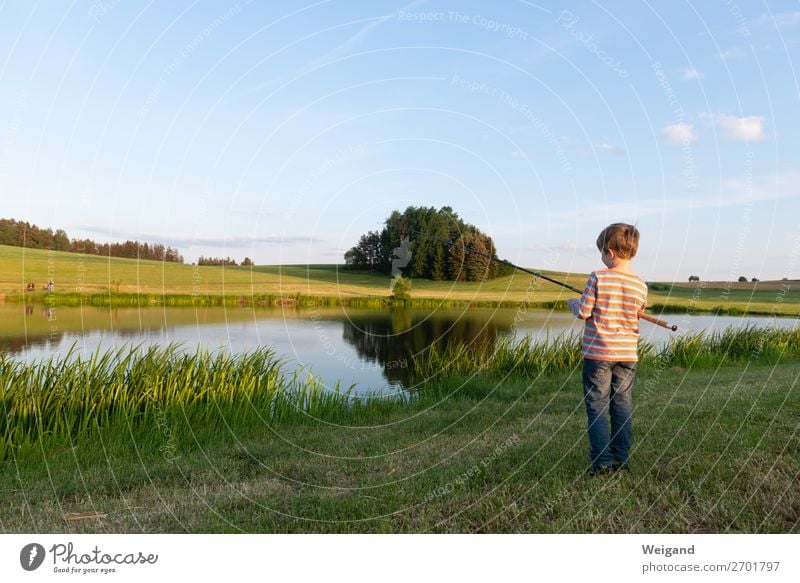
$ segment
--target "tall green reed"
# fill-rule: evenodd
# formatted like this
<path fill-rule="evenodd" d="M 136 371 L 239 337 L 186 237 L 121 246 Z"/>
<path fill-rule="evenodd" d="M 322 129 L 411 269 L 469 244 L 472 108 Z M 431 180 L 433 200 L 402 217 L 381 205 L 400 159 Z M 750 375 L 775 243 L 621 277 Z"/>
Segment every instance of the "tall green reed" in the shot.
<path fill-rule="evenodd" d="M 411 393 L 401 392 L 389 398 L 366 398 L 353 395 L 354 386 L 327 388 L 319 378 L 298 372 L 290 376 L 283 372 L 284 362 L 268 347 L 241 354 L 202 351 L 184 353 L 178 345 L 122 348 L 82 356 L 72 351 L 65 355 L 31 363 L 0 354 L 0 459 L 5 459 L 14 448 L 51 438 L 60 441 L 79 438 L 98 428 L 123 423 L 159 425 L 178 418 L 209 427 L 240 423 L 253 419 L 268 423 L 321 421 L 334 423 L 345 419 L 374 419 L 376 413 L 407 406 L 449 378 L 484 373 L 512 374 L 523 378 L 577 370 L 582 361 L 579 336 L 572 334 L 537 341 L 528 336 L 521 339 L 502 337 L 493 344 L 435 343 L 421 354 L 409 355 L 411 382 L 420 388 Z M 646 342 L 640 344 L 640 361 L 643 366 L 678 366 L 687 368 L 751 362 L 770 363 L 800 358 L 800 330 L 750 327 L 709 333 L 674 336 L 662 348 Z"/>
<path fill-rule="evenodd" d="M 131 347 L 95 353 L 85 358 L 73 352 L 63 356 L 30 363 L 0 355 L 0 460 L 14 447 L 29 445 L 47 437 L 59 440 L 79 438 L 98 427 L 110 426 L 121 421 L 132 423 L 154 423 L 162 418 L 182 415 L 197 423 L 216 423 L 258 416 L 268 422 L 336 416 L 352 406 L 350 391 L 342 391 L 338 384 L 331 390 L 311 375 L 288 377 L 282 370 L 283 363 L 270 348 L 261 348 L 245 354 L 211 353 L 199 350 L 194 353 L 182 353 L 176 344 L 165 347 Z"/>
<path fill-rule="evenodd" d="M 471 375 L 478 371 L 503 374 L 513 374 L 525 377 L 574 371 L 581 363 L 580 335 L 572 333 L 537 341 L 528 336 L 519 339 L 504 337 L 498 340 L 493 347 L 472 346 L 462 343 L 434 344 L 425 352 L 409 356 L 413 377 L 418 381 L 422 379 L 429 381 L 444 377 Z M 729 327 L 721 331 L 672 336 L 668 342 L 660 347 L 645 341 L 640 342 L 639 359 L 642 366 L 678 366 L 687 368 L 748 362 L 759 363 L 777 363 L 780 359 L 800 359 L 800 328 L 782 329 L 749 326 L 742 328 Z"/>

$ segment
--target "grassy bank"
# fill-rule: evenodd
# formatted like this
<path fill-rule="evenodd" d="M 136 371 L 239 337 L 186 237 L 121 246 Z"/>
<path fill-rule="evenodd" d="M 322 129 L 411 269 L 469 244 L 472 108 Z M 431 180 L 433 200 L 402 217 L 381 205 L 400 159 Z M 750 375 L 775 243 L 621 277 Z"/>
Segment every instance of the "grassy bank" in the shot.
<path fill-rule="evenodd" d="M 367 416 L 339 416 L 335 425 L 313 420 L 273 425 L 243 420 L 210 426 L 178 417 L 156 430 L 104 431 L 91 442 L 56 448 L 30 448 L 0 467 L 4 503 L 0 509 L 0 529 L 10 532 L 799 532 L 800 491 L 797 487 L 798 364 L 776 366 L 675 371 L 642 371 L 635 401 L 632 471 L 597 481 L 586 478 L 585 423 L 578 372 L 528 381 L 484 375 L 469 379 L 451 379 L 438 385 L 443 398 L 420 402 L 415 408 L 387 408 Z M 72 520 L 87 513 L 98 518 Z"/>
<path fill-rule="evenodd" d="M 74 292 L 48 293 L 5 294 L 4 300 L 9 303 L 21 303 L 54 307 L 78 307 L 83 306 L 106 307 L 132 307 L 143 308 L 156 306 L 169 307 L 238 307 L 266 308 L 280 306 L 287 308 L 338 307 L 384 309 L 396 306 L 408 308 L 423 309 L 478 308 L 545 309 L 568 311 L 567 303 L 561 300 L 547 301 L 469 300 L 426 298 L 417 297 L 397 303 L 390 296 L 382 297 L 374 296 L 360 297 L 356 296 L 288 295 L 254 294 L 244 295 L 231 294 L 225 295 L 135 294 L 116 292 L 87 294 Z"/>
<path fill-rule="evenodd" d="M 529 336 L 519 341 L 508 338 L 499 340 L 492 351 L 476 349 L 464 344 L 451 344 L 443 348 L 433 344 L 425 353 L 409 356 L 413 369 L 420 378 L 429 379 L 471 374 L 477 371 L 531 378 L 544 374 L 556 374 L 574 370 L 581 366 L 580 337 L 572 335 L 563 335 L 544 343 L 532 342 Z M 671 337 L 668 343 L 661 348 L 646 342 L 641 342 L 639 351 L 640 365 L 655 370 L 662 370 L 669 367 L 702 368 L 741 364 L 776 364 L 783 361 L 800 359 L 800 330 L 761 328 L 752 326 L 743 328 L 729 328 L 717 332 L 689 334 Z"/>
<path fill-rule="evenodd" d="M 7 423 L 34 429 L 3 434 L 19 443 L 0 464 L 0 484 L 6 501 L 0 508 L 0 529 L 6 532 L 634 532 L 798 532 L 800 513 L 797 462 L 800 451 L 797 335 L 771 338 L 744 334 L 685 344 L 683 349 L 644 358 L 635 392 L 633 471 L 597 481 L 586 478 L 585 416 L 580 396 L 580 370 L 570 358 L 556 362 L 548 352 L 529 345 L 530 363 L 519 353 L 422 381 L 422 388 L 405 399 L 375 399 L 355 408 L 337 394 L 323 399 L 317 389 L 292 391 L 268 353 L 220 361 L 155 351 L 121 365 L 120 358 L 96 359 L 90 368 L 15 368 L 3 363 L 4 413 L 27 404 L 25 424 L 6 414 Z"/>
<path fill-rule="evenodd" d="M 3 300 L 10 303 L 36 304 L 53 307 L 77 307 L 84 306 L 107 307 L 241 307 L 264 308 L 280 306 L 286 308 L 337 307 L 384 309 L 399 305 L 403 307 L 419 309 L 481 308 L 542 309 L 569 312 L 566 301 L 562 300 L 535 301 L 525 300 L 455 299 L 415 297 L 397 304 L 390 297 L 370 296 L 331 296 L 294 294 L 290 295 L 257 294 L 241 295 L 134 294 L 117 292 L 93 293 L 61 292 L 52 294 L 38 293 L 5 294 Z M 800 307 L 791 305 L 741 302 L 729 305 L 700 305 L 673 299 L 673 303 L 656 303 L 648 306 L 648 313 L 658 316 L 667 316 L 671 314 L 704 314 L 724 316 L 800 317 Z"/>

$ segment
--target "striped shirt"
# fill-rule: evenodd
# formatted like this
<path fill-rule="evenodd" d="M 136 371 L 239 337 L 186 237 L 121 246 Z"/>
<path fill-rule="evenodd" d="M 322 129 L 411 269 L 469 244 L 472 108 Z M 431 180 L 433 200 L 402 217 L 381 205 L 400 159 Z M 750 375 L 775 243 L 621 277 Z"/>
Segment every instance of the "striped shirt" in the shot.
<path fill-rule="evenodd" d="M 581 346 L 582 354 L 585 359 L 613 361 L 638 361 L 637 351 L 639 332 L 639 322 L 638 313 L 645 308 L 647 299 L 647 286 L 636 274 L 627 274 L 607 269 L 592 272 L 580 300 L 571 307 L 576 317 L 585 320 L 585 327 Z"/>

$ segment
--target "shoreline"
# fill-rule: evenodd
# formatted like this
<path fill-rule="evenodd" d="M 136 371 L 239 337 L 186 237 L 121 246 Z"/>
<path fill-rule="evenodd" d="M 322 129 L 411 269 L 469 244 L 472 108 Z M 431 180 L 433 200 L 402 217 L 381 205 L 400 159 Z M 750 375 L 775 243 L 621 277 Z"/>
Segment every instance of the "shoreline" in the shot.
<path fill-rule="evenodd" d="M 265 294 L 166 294 L 113 292 L 101 293 L 57 292 L 50 294 L 39 292 L 9 293 L 0 295 L 0 303 L 12 303 L 69 307 L 95 306 L 100 307 L 222 307 L 285 308 L 343 307 L 380 309 L 403 308 L 500 308 L 553 310 L 563 312 L 569 312 L 566 302 L 561 300 L 534 301 L 522 300 L 479 300 L 445 299 L 433 297 L 417 297 L 401 302 L 394 301 L 388 296 L 336 296 L 295 294 L 291 295 Z M 778 312 L 760 307 L 750 309 L 733 306 L 718 305 L 710 307 L 700 307 L 687 300 L 686 305 L 657 303 L 648 306 L 647 313 L 656 316 L 675 314 L 702 314 L 736 316 L 759 316 L 789 318 L 800 317 L 800 306 L 793 312 Z"/>

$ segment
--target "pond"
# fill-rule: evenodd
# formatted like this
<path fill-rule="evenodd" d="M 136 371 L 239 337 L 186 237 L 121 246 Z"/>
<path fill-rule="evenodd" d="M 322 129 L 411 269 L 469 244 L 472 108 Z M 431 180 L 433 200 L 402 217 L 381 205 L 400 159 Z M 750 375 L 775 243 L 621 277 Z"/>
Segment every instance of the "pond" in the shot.
<path fill-rule="evenodd" d="M 393 310 L 355 309 L 343 307 L 325 308 L 145 308 L 55 307 L 0 303 L 0 350 L 27 361 L 67 354 L 71 349 L 85 357 L 96 350 L 115 349 L 127 345 L 180 343 L 183 350 L 194 352 L 199 346 L 211 351 L 222 350 L 237 353 L 263 346 L 271 347 L 286 363 L 286 371 L 309 371 L 333 387 L 339 380 L 344 389 L 355 383 L 354 393 L 388 393 L 404 390 L 408 372 L 408 355 L 421 353 L 436 340 L 459 341 L 489 348 L 501 337 L 529 335 L 542 341 L 566 333 L 580 334 L 583 324 L 568 313 L 543 310 L 485 309 L 405 309 Z M 669 317 L 670 322 L 678 325 L 680 334 L 752 325 L 795 328 L 797 319 L 778 319 L 676 314 Z M 664 343 L 673 332 L 643 322 L 642 338 L 658 344 Z"/>

